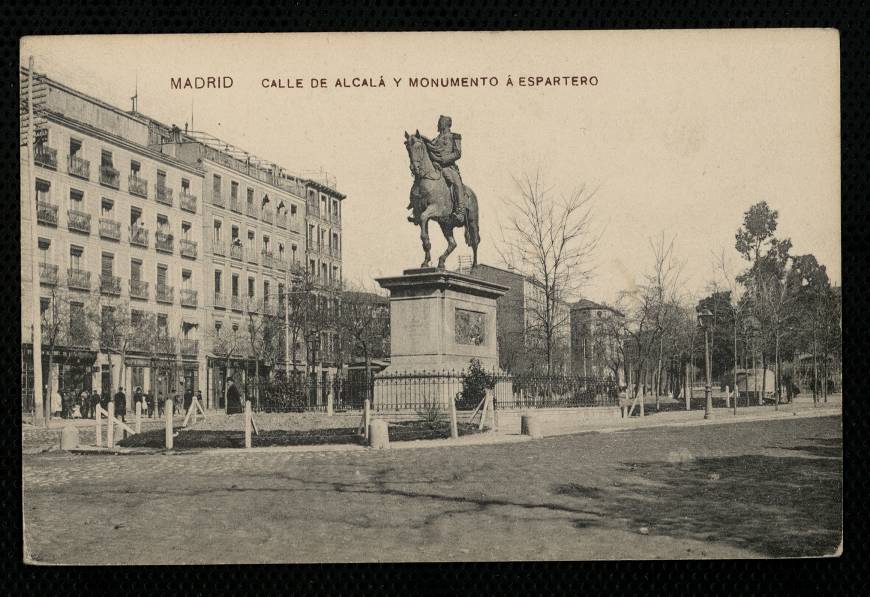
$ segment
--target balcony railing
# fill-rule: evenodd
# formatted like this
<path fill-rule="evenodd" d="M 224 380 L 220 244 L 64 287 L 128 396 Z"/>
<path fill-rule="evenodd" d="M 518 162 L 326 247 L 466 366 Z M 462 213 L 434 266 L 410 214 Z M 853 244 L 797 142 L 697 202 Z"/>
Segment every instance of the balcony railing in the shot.
<path fill-rule="evenodd" d="M 53 226 L 57 226 L 58 220 L 58 206 L 47 202 L 37 201 L 37 219 L 38 223 Z"/>
<path fill-rule="evenodd" d="M 186 239 L 179 239 L 179 248 L 181 256 L 194 259 L 197 257 L 197 242 Z"/>
<path fill-rule="evenodd" d="M 147 248 L 148 242 L 149 232 L 147 228 L 140 226 L 130 226 L 130 244 Z"/>
<path fill-rule="evenodd" d="M 231 308 L 237 311 L 241 311 L 243 310 L 241 297 L 237 295 L 233 295 L 231 298 Z"/>
<path fill-rule="evenodd" d="M 53 264 L 45 263 L 39 263 L 40 275 L 40 283 L 45 285 L 56 286 L 58 282 L 58 266 Z"/>
<path fill-rule="evenodd" d="M 255 206 L 251 204 L 250 203 L 247 207 L 246 212 L 248 216 L 255 218 L 257 217 L 257 210 Z"/>
<path fill-rule="evenodd" d="M 336 214 L 332 214 L 331 219 L 332 223 L 336 225 L 341 225 L 341 218 L 340 216 Z"/>
<path fill-rule="evenodd" d="M 213 193 L 212 198 L 212 203 L 217 206 L 221 207 L 225 207 L 225 203 L 223 195 L 219 193 Z"/>
<path fill-rule="evenodd" d="M 188 339 L 183 338 L 180 342 L 181 346 L 181 353 L 184 355 L 194 355 L 198 354 L 198 340 Z"/>
<path fill-rule="evenodd" d="M 252 249 L 248 248 L 250 249 L 246 251 L 248 264 L 249 263 L 254 264 L 258 264 L 258 257 L 257 253 L 255 249 Z"/>
<path fill-rule="evenodd" d="M 116 189 L 119 189 L 120 185 L 120 174 L 118 170 L 108 165 L 100 165 L 100 184 Z"/>
<path fill-rule="evenodd" d="M 235 212 L 240 213 L 242 213 L 241 207 L 241 203 L 237 197 L 231 197 L 230 200 L 230 209 Z"/>
<path fill-rule="evenodd" d="M 175 354 L 175 338 L 169 338 L 163 337 L 157 339 L 157 346 L 158 352 L 165 354 Z"/>
<path fill-rule="evenodd" d="M 100 290 L 102 294 L 118 296 L 121 292 L 121 281 L 120 277 L 111 275 L 105 276 L 100 275 Z"/>
<path fill-rule="evenodd" d="M 128 179 L 128 189 L 131 194 L 143 197 L 147 197 L 147 192 L 148 184 L 147 180 L 131 174 Z"/>
<path fill-rule="evenodd" d="M 187 307 L 196 307 L 198 302 L 198 291 L 194 289 L 181 288 L 181 294 L 180 301 L 182 306 Z"/>
<path fill-rule="evenodd" d="M 90 167 L 90 161 L 74 155 L 68 155 L 68 174 L 85 179 L 89 179 Z"/>
<path fill-rule="evenodd" d="M 162 185 L 158 185 L 155 187 L 156 191 L 155 197 L 157 202 L 170 206 L 173 204 L 173 191 L 172 189 Z"/>
<path fill-rule="evenodd" d="M 90 278 L 91 274 L 89 271 L 72 268 L 69 268 L 67 274 L 68 287 L 71 289 L 83 290 L 90 291 Z"/>
<path fill-rule="evenodd" d="M 230 257 L 237 260 L 242 261 L 244 258 L 244 249 L 242 245 L 238 244 L 230 244 Z"/>
<path fill-rule="evenodd" d="M 298 220 L 294 219 L 290 221 L 288 229 L 292 232 L 299 234 L 301 234 L 301 226 Z"/>
<path fill-rule="evenodd" d="M 213 306 L 220 308 L 226 308 L 225 298 L 223 294 L 219 292 L 215 292 L 213 298 Z"/>
<path fill-rule="evenodd" d="M 121 226 L 120 222 L 106 218 L 100 218 L 99 223 L 99 233 L 101 238 L 119 241 L 121 233 Z"/>
<path fill-rule="evenodd" d="M 86 234 L 90 234 L 91 226 L 91 218 L 90 214 L 70 209 L 68 212 L 68 228 L 69 230 Z"/>
<path fill-rule="evenodd" d="M 34 153 L 34 160 L 35 164 L 52 169 L 57 169 L 57 150 L 53 148 L 42 145 L 43 146 L 37 146 Z"/>
<path fill-rule="evenodd" d="M 149 282 L 139 279 L 130 279 L 130 297 L 138 299 L 148 300 L 149 296 Z"/>
<path fill-rule="evenodd" d="M 267 210 L 263 210 L 261 216 L 262 221 L 266 222 L 267 223 L 272 224 L 274 220 L 274 217 L 273 212 Z"/>
<path fill-rule="evenodd" d="M 168 253 L 172 253 L 174 249 L 174 239 L 173 235 L 165 232 L 157 231 L 155 235 L 156 245 L 156 249 L 161 252 Z"/>
<path fill-rule="evenodd" d="M 196 213 L 197 196 L 191 194 L 182 192 L 180 196 L 180 207 L 181 209 L 192 213 Z"/>
<path fill-rule="evenodd" d="M 174 301 L 174 287 L 165 285 L 158 285 L 156 292 L 156 298 L 157 302 L 172 304 Z"/>
<path fill-rule="evenodd" d="M 276 215 L 276 225 L 281 228 L 287 228 L 288 220 L 287 213 L 283 212 Z"/>
<path fill-rule="evenodd" d="M 222 242 L 217 240 L 213 240 L 211 244 L 212 250 L 213 255 L 226 256 L 226 245 Z"/>
<path fill-rule="evenodd" d="M 260 309 L 255 297 L 249 296 L 245 299 L 244 307 L 246 312 L 253 313 L 259 313 Z"/>
<path fill-rule="evenodd" d="M 274 267 L 278 269 L 280 271 L 286 271 L 287 269 L 287 265 L 286 261 L 282 258 L 278 257 L 280 258 L 275 258 L 273 262 Z"/>

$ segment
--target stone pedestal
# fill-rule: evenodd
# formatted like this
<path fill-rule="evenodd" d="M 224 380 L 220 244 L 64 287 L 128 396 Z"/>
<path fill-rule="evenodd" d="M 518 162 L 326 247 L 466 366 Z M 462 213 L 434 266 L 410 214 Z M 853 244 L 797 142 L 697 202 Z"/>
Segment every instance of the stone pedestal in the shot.
<path fill-rule="evenodd" d="M 473 276 L 435 268 L 405 270 L 402 276 L 381 278 L 376 281 L 390 292 L 391 354 L 390 365 L 375 378 L 374 401 L 381 406 L 387 402 L 399 408 L 414 408 L 413 403 L 436 399 L 444 405 L 462 388 L 457 376 L 468 367 L 471 359 L 479 359 L 484 369 L 498 373 L 498 350 L 496 336 L 496 299 L 508 292 L 508 288 Z M 444 378 L 426 376 L 445 374 Z M 415 379 L 407 376 L 422 376 Z"/>

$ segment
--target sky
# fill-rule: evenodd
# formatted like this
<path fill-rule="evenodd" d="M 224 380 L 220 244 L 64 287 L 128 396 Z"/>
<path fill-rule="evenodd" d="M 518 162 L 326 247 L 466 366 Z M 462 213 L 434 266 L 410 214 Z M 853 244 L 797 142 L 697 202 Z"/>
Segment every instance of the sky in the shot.
<path fill-rule="evenodd" d="M 481 213 L 480 262 L 498 265 L 499 225 L 507 220 L 506 200 L 517 195 L 514 178 L 540 171 L 555 193 L 568 193 L 580 187 L 597 190 L 592 206 L 599 243 L 590 263 L 596 274 L 582 289 L 583 297 L 611 302 L 651 267 L 650 239 L 674 238 L 686 295 L 700 296 L 715 276 L 713 258 L 724 251 L 734 273 L 744 266 L 734 248 L 734 235 L 749 205 L 764 200 L 779 212 L 778 236 L 792 238 L 795 254 L 815 253 L 836 284 L 841 280 L 840 206 L 839 41 L 834 30 L 693 31 L 272 34 L 35 37 L 22 40 L 21 63 L 33 55 L 37 71 L 126 110 L 138 89 L 138 110 L 161 121 L 208 132 L 297 173 L 327 170 L 347 197 L 343 205 L 344 278 L 371 287 L 373 277 L 397 274 L 422 262 L 419 231 L 405 220 L 411 180 L 403 133 L 417 130 L 434 137 L 439 114 L 451 115 L 454 131 L 462 135 L 461 175 L 478 195 Z M 498 77 L 498 85 L 473 88 L 410 88 L 409 77 Z M 597 85 L 534 87 L 517 85 L 520 76 L 596 76 Z M 231 88 L 172 90 L 172 77 L 230 76 Z M 387 87 L 336 88 L 335 79 L 371 78 L 376 85 L 382 75 Z M 302 89 L 263 88 L 262 79 L 304 79 Z M 435 257 L 447 245 L 434 223 L 430 229 Z M 471 251 L 458 236 L 459 245 L 447 266 Z M 327 88 L 311 88 L 310 79 L 326 78 Z"/>

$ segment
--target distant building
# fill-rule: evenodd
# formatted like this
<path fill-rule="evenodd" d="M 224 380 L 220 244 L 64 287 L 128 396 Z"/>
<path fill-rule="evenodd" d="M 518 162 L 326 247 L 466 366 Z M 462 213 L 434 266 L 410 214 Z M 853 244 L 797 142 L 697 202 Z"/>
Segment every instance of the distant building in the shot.
<path fill-rule="evenodd" d="M 545 304 L 543 288 L 532 279 L 517 271 L 479 263 L 475 268 L 461 268 L 460 271 L 488 281 L 507 286 L 510 290 L 497 300 L 497 330 L 500 368 L 514 373 L 531 372 L 543 373 L 546 369 L 545 337 L 542 330 L 541 319 Z M 553 322 L 555 326 L 553 359 L 555 372 L 567 372 L 569 367 L 570 349 L 570 311 L 567 303 L 557 300 Z"/>
<path fill-rule="evenodd" d="M 570 306 L 570 318 L 572 357 L 572 374 L 585 377 L 606 378 L 617 380 L 619 384 L 624 384 L 624 372 L 619 350 L 619 334 L 620 320 L 625 316 L 615 309 L 583 298 Z"/>

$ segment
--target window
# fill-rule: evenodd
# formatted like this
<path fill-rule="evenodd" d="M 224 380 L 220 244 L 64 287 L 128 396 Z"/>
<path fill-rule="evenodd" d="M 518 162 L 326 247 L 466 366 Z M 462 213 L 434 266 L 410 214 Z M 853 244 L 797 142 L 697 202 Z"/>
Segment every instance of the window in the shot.
<path fill-rule="evenodd" d="M 213 193 L 214 197 L 221 197 L 221 186 L 222 184 L 220 175 L 214 174 L 213 177 Z"/>
<path fill-rule="evenodd" d="M 268 236 L 264 235 L 263 238 L 263 251 L 268 253 L 270 249 L 270 240 Z"/>
<path fill-rule="evenodd" d="M 291 205 L 290 212 L 291 217 L 294 218 L 296 217 L 297 213 L 297 208 L 295 205 Z"/>
<path fill-rule="evenodd" d="M 190 189 L 190 183 L 189 179 L 183 178 L 181 180 L 181 186 L 182 194 L 187 195 L 189 195 Z"/>
<path fill-rule="evenodd" d="M 192 285 L 192 272 L 189 270 L 182 270 L 182 289 L 190 290 Z"/>
<path fill-rule="evenodd" d="M 307 239 L 308 247 L 312 247 L 314 235 L 314 228 L 313 224 L 308 226 L 308 230 Z"/>
<path fill-rule="evenodd" d="M 79 157 L 79 153 L 81 152 L 82 148 L 82 142 L 79 140 L 74 138 L 70 138 L 69 149 L 69 155 L 74 158 Z"/>
<path fill-rule="evenodd" d="M 314 260 L 310 260 L 309 263 L 309 272 L 312 277 L 316 275 L 317 271 L 316 268 L 316 264 Z"/>
<path fill-rule="evenodd" d="M 219 220 L 214 220 L 213 229 L 213 239 L 216 244 L 222 243 L 222 222 Z"/>
<path fill-rule="evenodd" d="M 328 213 L 327 209 L 327 201 L 325 196 L 321 196 L 321 206 L 320 211 L 321 215 L 325 217 Z"/>
<path fill-rule="evenodd" d="M 169 223 L 168 219 L 165 215 L 161 215 L 157 214 L 157 230 L 162 233 L 167 234 L 169 233 Z"/>
<path fill-rule="evenodd" d="M 40 263 L 47 264 L 50 262 L 49 258 L 49 254 L 51 242 L 47 239 L 39 238 L 38 241 L 38 246 L 40 253 L 39 252 L 40 258 L 39 256 Z"/>
<path fill-rule="evenodd" d="M 232 274 L 231 284 L 232 296 L 237 298 L 239 295 L 239 274 Z"/>
<path fill-rule="evenodd" d="M 252 252 L 255 250 L 255 235 L 254 231 L 250 230 L 248 230 L 248 250 Z"/>
<path fill-rule="evenodd" d="M 253 208 L 254 202 L 254 189 L 249 187 L 246 190 L 246 203 L 249 208 Z"/>
<path fill-rule="evenodd" d="M 41 152 L 48 145 L 49 141 L 49 129 L 43 127 L 36 130 L 35 150 Z"/>
<path fill-rule="evenodd" d="M 239 227 L 235 225 L 234 224 L 231 228 L 231 240 L 233 244 L 236 244 L 236 242 L 239 238 Z"/>
<path fill-rule="evenodd" d="M 142 269 L 142 261 L 137 259 L 131 259 L 131 280 L 137 281 L 141 281 Z"/>
<path fill-rule="evenodd" d="M 113 275 L 113 268 L 114 258 L 112 254 L 107 253 L 103 253 L 101 257 L 101 274 L 105 280 L 110 279 Z"/>
<path fill-rule="evenodd" d="M 101 166 L 111 168 L 113 167 L 113 157 L 112 152 L 105 150 L 101 150 Z"/>
<path fill-rule="evenodd" d="M 297 245 L 293 244 L 291 248 L 292 254 L 292 260 L 294 264 L 297 263 Z"/>
<path fill-rule="evenodd" d="M 130 170 L 130 176 L 135 179 L 138 179 L 140 175 L 141 166 L 139 162 L 131 159 Z"/>
<path fill-rule="evenodd" d="M 168 316 L 165 314 L 158 314 L 157 317 L 158 337 L 166 338 L 169 334 L 168 329 Z"/>
<path fill-rule="evenodd" d="M 219 270 L 215 270 L 214 275 L 214 292 L 219 295 L 222 291 L 222 272 Z"/>
<path fill-rule="evenodd" d="M 101 311 L 101 338 L 105 344 L 111 344 L 112 331 L 114 327 L 114 307 L 103 305 Z"/>
<path fill-rule="evenodd" d="M 84 211 L 84 206 L 83 201 L 84 197 L 83 192 L 75 189 L 70 189 L 70 209 L 81 212 Z"/>
<path fill-rule="evenodd" d="M 45 320 L 47 317 L 46 315 L 49 310 L 50 306 L 50 299 L 45 297 L 40 297 L 40 313 L 41 319 Z"/>
<path fill-rule="evenodd" d="M 268 306 L 269 303 L 270 285 L 268 281 L 264 280 L 263 287 L 263 297 L 264 305 Z"/>
<path fill-rule="evenodd" d="M 161 170 L 157 170 L 156 177 L 156 185 L 158 188 L 165 189 L 166 187 L 166 172 Z"/>
<path fill-rule="evenodd" d="M 81 260 L 83 253 L 83 247 L 71 246 L 70 249 L 70 267 L 75 270 L 79 270 L 81 265 Z"/>
<path fill-rule="evenodd" d="M 165 288 L 168 276 L 168 268 L 166 265 L 158 264 L 157 269 L 157 286 L 161 288 Z"/>
<path fill-rule="evenodd" d="M 37 202 L 50 202 L 50 191 L 51 183 L 47 181 L 36 179 L 36 198 Z"/>
<path fill-rule="evenodd" d="M 214 320 L 214 328 L 216 335 L 219 334 L 222 328 L 222 321 L 218 320 Z"/>
<path fill-rule="evenodd" d="M 279 242 L 278 245 L 278 254 L 279 260 L 283 262 L 284 260 L 284 244 Z"/>
<path fill-rule="evenodd" d="M 101 203 L 101 216 L 104 218 L 111 219 L 113 211 L 114 204 L 112 200 L 106 198 L 102 198 Z"/>
<path fill-rule="evenodd" d="M 239 184 L 239 183 L 235 181 L 231 181 L 231 198 L 234 203 L 238 198 Z"/>
<path fill-rule="evenodd" d="M 250 300 L 254 300 L 255 296 L 255 279 L 249 276 L 248 281 L 248 296 Z"/>
<path fill-rule="evenodd" d="M 181 238 L 186 240 L 190 240 L 191 224 L 188 222 L 181 222 Z"/>
<path fill-rule="evenodd" d="M 70 326 L 71 337 L 76 332 L 84 331 L 85 319 L 84 304 L 79 302 L 72 302 L 69 304 Z"/>
<path fill-rule="evenodd" d="M 131 226 L 142 226 L 143 224 L 142 217 L 142 213 L 141 209 L 135 207 L 131 207 L 131 213 L 130 220 Z"/>

